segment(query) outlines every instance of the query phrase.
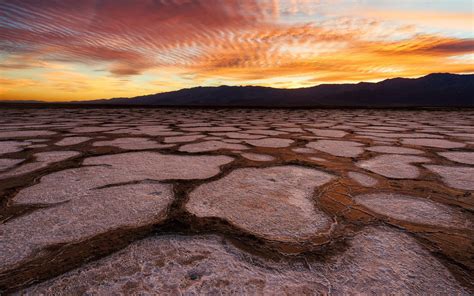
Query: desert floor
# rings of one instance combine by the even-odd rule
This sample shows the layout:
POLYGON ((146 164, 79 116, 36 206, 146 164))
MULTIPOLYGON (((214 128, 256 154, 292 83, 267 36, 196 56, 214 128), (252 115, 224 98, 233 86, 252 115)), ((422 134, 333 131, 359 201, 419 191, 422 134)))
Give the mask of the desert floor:
POLYGON ((335 294, 440 294, 473 295, 474 288, 474 111, 318 110, 188 109, 1 109, 0 121, 0 293, 75 295, 80 294, 106 295, 113 294, 335 294))

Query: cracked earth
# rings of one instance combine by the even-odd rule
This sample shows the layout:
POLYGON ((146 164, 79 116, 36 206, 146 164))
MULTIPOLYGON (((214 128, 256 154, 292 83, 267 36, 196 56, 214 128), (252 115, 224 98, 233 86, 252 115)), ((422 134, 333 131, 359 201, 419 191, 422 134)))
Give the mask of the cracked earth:
POLYGON ((0 293, 24 295, 195 294, 341 295, 346 294, 376 294, 473 295, 474 288, 474 111, 312 110, 182 109, 3 109, 0 121, 0 293))

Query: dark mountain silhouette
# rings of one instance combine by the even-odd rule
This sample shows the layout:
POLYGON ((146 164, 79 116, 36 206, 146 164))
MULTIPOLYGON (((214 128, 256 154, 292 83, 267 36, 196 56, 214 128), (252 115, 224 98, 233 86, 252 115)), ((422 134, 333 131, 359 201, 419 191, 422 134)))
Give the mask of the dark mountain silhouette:
POLYGON ((81 102, 87 104, 140 105, 169 106, 235 107, 474 107, 474 75, 462 75, 438 73, 415 79, 400 78, 390 79, 376 83, 369 83, 363 82, 355 84, 326 84, 313 87, 296 89, 282 89, 254 86, 236 86, 198 87, 169 92, 130 98, 119 98, 81 102))
MULTIPOLYGON (((58 103, 49 103, 48 106, 56 105, 77 106, 85 105, 126 106, 159 106, 202 107, 370 107, 474 107, 474 74, 463 75, 444 73, 435 73, 417 79, 399 78, 389 79, 376 83, 361 82, 356 84, 325 84, 308 88, 290 89, 283 89, 255 86, 236 86, 198 87, 163 93, 127 98, 117 98, 86 101, 77 101, 58 103)), ((0 104, 15 105, 42 105, 46 102, 28 100, 20 101, 4 101, 0 100, 0 104)))

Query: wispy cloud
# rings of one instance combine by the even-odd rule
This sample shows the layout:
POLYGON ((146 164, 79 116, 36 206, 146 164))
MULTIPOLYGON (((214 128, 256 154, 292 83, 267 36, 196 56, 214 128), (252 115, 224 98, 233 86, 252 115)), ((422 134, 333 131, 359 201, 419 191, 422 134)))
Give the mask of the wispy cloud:
MULTIPOLYGON (((102 89, 110 90, 110 95, 131 95, 130 90, 144 93, 203 84, 219 83, 268 85, 277 78, 279 86, 296 87, 312 83, 382 79, 395 76, 415 76, 439 71, 462 72, 473 71, 473 62, 467 59, 452 60, 456 56, 467 56, 474 51, 474 42, 471 36, 447 36, 441 32, 425 31, 438 18, 442 22, 443 12, 422 12, 428 21, 422 27, 416 20, 415 11, 407 18, 395 11, 373 14, 374 9, 367 9, 365 14, 349 13, 355 9, 344 9, 340 15, 334 13, 334 6, 346 7, 344 1, 313 1, 249 0, 238 1, 204 0, 92 0, 73 1, 32 0, 0 1, 0 75, 14 79, 43 81, 43 87, 36 84, 28 89, 28 96, 43 97, 45 87, 51 92, 47 94, 58 99, 75 97, 80 98, 104 96, 102 89), (129 89, 109 87, 119 85, 120 77, 135 77, 128 82, 129 89), (62 75, 78 81, 74 84, 65 84, 57 80, 62 75), (58 65, 67 65, 68 75, 57 71, 58 65), (156 84, 157 79, 163 79, 164 83, 156 84)), ((3 86, 2 98, 23 96, 27 92, 12 84, 3 86)), ((456 26, 470 26, 466 14, 462 14, 456 26)), ((454 12, 446 12, 451 18, 454 12)))

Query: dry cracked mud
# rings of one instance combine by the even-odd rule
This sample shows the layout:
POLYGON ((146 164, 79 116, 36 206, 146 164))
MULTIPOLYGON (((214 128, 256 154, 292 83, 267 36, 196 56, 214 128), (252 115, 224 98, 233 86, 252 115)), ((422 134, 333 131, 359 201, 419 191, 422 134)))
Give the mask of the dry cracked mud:
POLYGON ((369 294, 474 295, 474 112, 457 110, 406 111, 398 110, 311 110, 98 108, 14 109, 2 109, 0 136, 0 294, 37 295, 256 294, 274 295, 369 294))

